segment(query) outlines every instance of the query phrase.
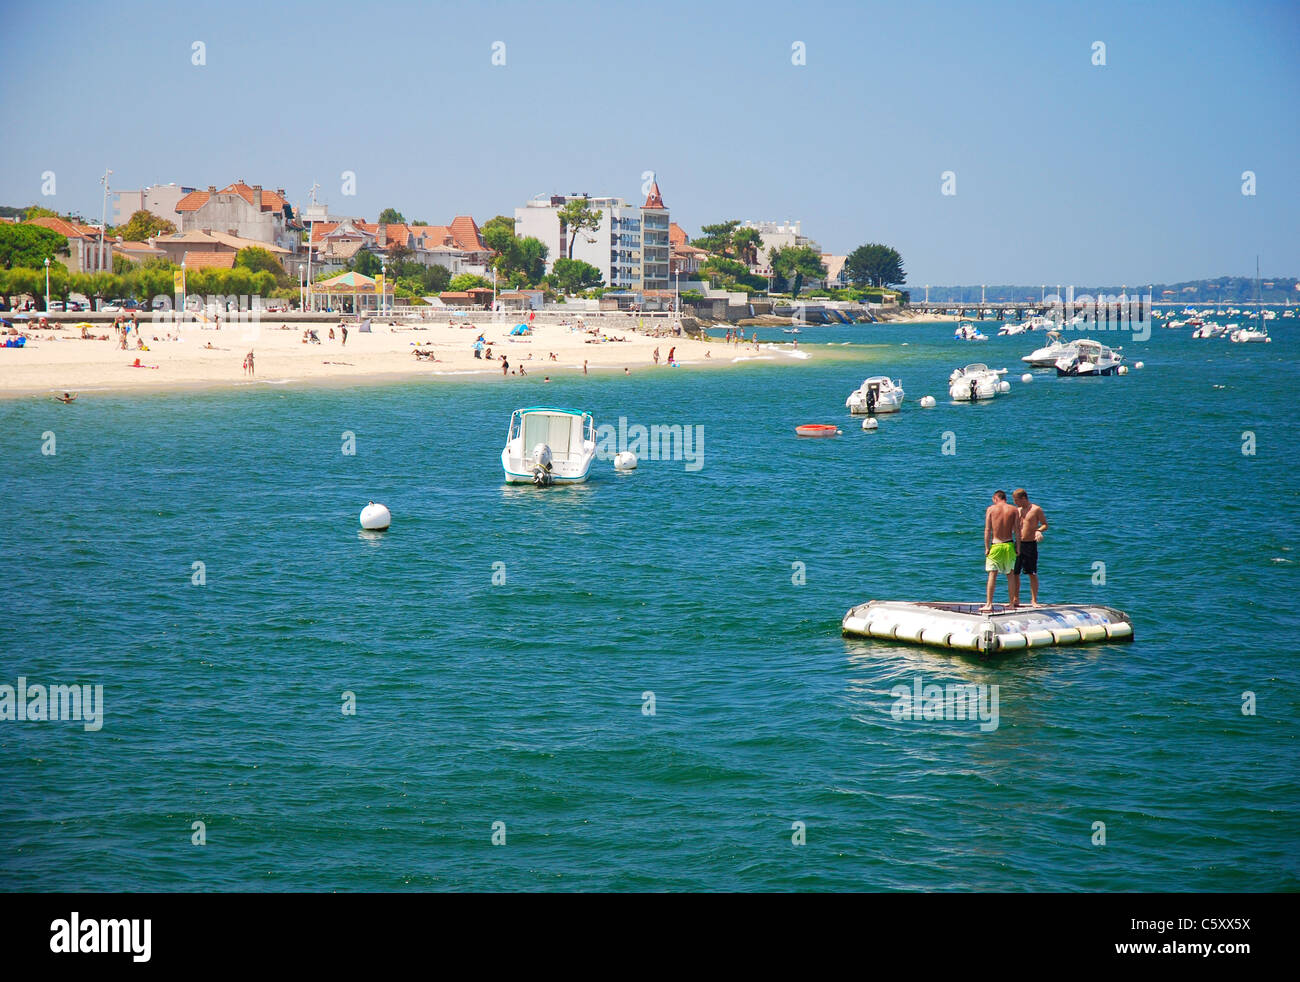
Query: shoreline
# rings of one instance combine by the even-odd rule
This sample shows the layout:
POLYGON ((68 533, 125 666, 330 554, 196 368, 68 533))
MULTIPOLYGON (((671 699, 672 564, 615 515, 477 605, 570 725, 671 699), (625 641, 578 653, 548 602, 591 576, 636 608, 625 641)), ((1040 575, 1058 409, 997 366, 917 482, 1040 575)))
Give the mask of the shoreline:
POLYGON ((598 325, 581 330, 570 324, 538 323, 527 338, 509 338, 514 323, 482 321, 469 326, 376 324, 365 334, 350 324, 346 345, 335 323, 336 339, 329 339, 330 324, 314 326, 320 343, 305 340, 303 326, 277 322, 209 327, 142 324, 146 347, 122 349, 113 327, 95 327, 90 340, 71 330, 31 330, 24 348, 0 349, 0 400, 52 397, 61 392, 113 394, 231 390, 252 386, 332 387, 409 382, 466 380, 539 383, 583 374, 605 377, 677 370, 665 364, 672 348, 680 370, 725 370, 754 362, 800 364, 808 358, 754 350, 752 345, 638 332, 633 325, 598 325), (473 343, 480 333, 496 355, 490 360, 474 357, 473 343), (253 351, 255 372, 251 377, 242 368, 246 352, 253 351), (509 361, 510 374, 501 374, 502 355, 509 361), (432 359, 416 358, 416 351, 433 353, 432 359), (653 354, 658 347, 661 361, 656 366, 653 354))

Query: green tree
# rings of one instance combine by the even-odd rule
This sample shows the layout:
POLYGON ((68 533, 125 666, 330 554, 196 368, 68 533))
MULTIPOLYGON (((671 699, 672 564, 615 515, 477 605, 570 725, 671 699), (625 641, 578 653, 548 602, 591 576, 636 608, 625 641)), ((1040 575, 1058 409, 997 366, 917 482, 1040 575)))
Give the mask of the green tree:
POLYGON ((23 224, 0 223, 0 267, 7 268, 25 267, 34 269, 42 266, 46 258, 53 260, 58 253, 66 251, 69 246, 66 237, 42 226, 23 224))
POLYGON ((513 218, 501 214, 490 219, 481 226, 480 233, 484 241, 490 249, 499 254, 504 252, 515 239, 515 224, 513 218))
POLYGON ((176 231, 175 225, 171 222, 153 214, 146 210, 138 210, 133 213, 128 221, 118 232, 125 241, 144 241, 156 235, 170 234, 176 231))
POLYGON ((729 220, 724 222, 711 225, 705 225, 701 227, 702 234, 694 239, 691 244, 716 255, 725 255, 731 248, 733 237, 740 224, 740 220, 729 220))
POLYGON ((23 220, 29 222, 41 217, 60 217, 57 212, 38 205, 33 205, 25 209, 23 220))
POLYGON ((845 263, 846 276, 856 285, 882 287, 894 284, 902 284, 907 281, 900 254, 891 247, 876 243, 861 245, 848 254, 845 263))
POLYGON ((583 261, 564 258, 557 258, 553 265, 552 273, 553 281, 559 290, 567 294, 574 294, 582 290, 604 286, 603 276, 600 269, 583 261))
POLYGON ((381 211, 377 220, 378 224, 405 224, 405 220, 401 213, 390 207, 381 211))
POLYGON ((347 269, 372 277, 376 276, 381 272, 382 266, 381 260, 373 253, 365 249, 360 249, 354 255, 347 265, 347 269))
POLYGON ((120 275, 124 275, 135 268, 136 264, 131 260, 123 256, 114 255, 112 264, 114 273, 120 275))
POLYGON ((732 233, 731 246, 734 256, 741 262, 749 266, 757 265, 759 252, 762 245, 762 238, 758 230, 751 228, 738 228, 732 233))
POLYGON ((826 275, 826 268, 817 251, 808 246, 799 246, 771 250, 771 259, 774 276, 783 283, 787 280, 793 279, 792 292, 796 298, 805 278, 820 278, 826 275))
POLYGON ((462 292, 481 287, 490 289, 491 283, 481 276, 470 274, 459 274, 451 278, 448 289, 453 292, 462 292))
POLYGON ((245 268, 253 272, 259 272, 264 271, 270 273, 278 284, 287 284, 288 277, 280 261, 268 250, 258 247, 247 247, 238 251, 235 261, 236 266, 245 268))
POLYGON ((558 213, 562 234, 566 234, 568 239, 567 257, 571 259, 578 235, 585 231, 593 231, 600 226, 603 214, 602 210, 591 210, 587 199, 574 199, 560 208, 558 213))

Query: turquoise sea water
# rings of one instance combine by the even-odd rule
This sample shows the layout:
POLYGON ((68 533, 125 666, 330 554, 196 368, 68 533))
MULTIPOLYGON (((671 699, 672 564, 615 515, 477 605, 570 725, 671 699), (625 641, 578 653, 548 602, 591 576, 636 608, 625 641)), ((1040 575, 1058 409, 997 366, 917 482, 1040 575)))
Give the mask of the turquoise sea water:
POLYGON ((805 328, 798 366, 756 361, 732 372, 636 367, 634 377, 428 382, 324 390, 263 383, 221 393, 87 396, 70 408, 43 399, 0 402, 0 486, 4 493, 0 682, 103 684, 103 730, 68 722, 0 721, 0 890, 807 890, 1294 890, 1300 887, 1300 768, 1297 764, 1298 332, 1279 326, 1270 346, 1191 340, 1186 329, 1124 344, 1147 367, 1120 378, 1019 382, 1019 360, 1043 335, 960 344, 946 326, 805 328), (839 636, 844 610, 868 598, 961 599, 982 597, 982 515, 991 490, 1023 485, 1045 509, 1051 527, 1042 548, 1043 601, 1103 601, 1132 614, 1136 644, 1044 649, 996 661, 839 636), (589 485, 541 491, 502 485, 499 455, 511 409, 539 402, 588 408, 599 422, 703 426, 704 467, 649 460, 627 476, 601 461, 589 485), (915 680, 999 685, 1000 726, 990 733, 967 721, 895 720, 891 688, 915 680), (876 372, 902 378, 909 402, 870 435, 841 408, 848 391, 876 372), (984 406, 947 401, 947 373, 970 360, 1008 367, 1013 391, 984 406), (372 498, 392 508, 391 532, 360 534, 356 514, 372 498), (836 440, 797 440, 794 425, 840 421, 836 440), (356 433, 356 456, 341 454, 342 431, 356 433), (206 846, 191 844, 193 822, 206 823, 206 846), (356 693, 356 716, 341 713, 344 691, 356 693), (44 432, 56 434, 57 454, 41 455, 44 432))

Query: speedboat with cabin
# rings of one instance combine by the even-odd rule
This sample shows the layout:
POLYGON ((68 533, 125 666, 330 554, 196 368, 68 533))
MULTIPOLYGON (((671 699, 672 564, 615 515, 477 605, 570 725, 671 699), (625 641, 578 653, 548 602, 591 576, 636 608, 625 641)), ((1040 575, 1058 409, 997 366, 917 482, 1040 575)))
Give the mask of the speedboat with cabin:
POLYGON ((1229 336, 1229 340, 1234 343, 1271 343, 1271 338, 1265 331, 1252 328, 1245 328, 1232 331, 1229 336))
POLYGON ((582 483, 588 479, 596 450, 593 419, 590 413, 575 410, 546 407, 530 407, 517 410, 512 414, 505 447, 500 455, 507 483, 529 483, 539 486, 582 483))
POLYGON ((991 369, 985 364, 975 363, 953 371, 949 379, 949 390, 951 398, 956 401, 968 401, 973 402, 983 399, 992 399, 1000 390, 1001 372, 991 369))
POLYGON ((1076 352, 1071 356, 1064 356, 1057 361, 1055 365, 1058 376, 1100 376, 1116 374, 1123 360, 1121 353, 1091 339, 1081 339, 1075 343, 1076 352))
POLYGON ((1049 343, 1025 356, 1020 359, 1035 368, 1053 367, 1060 358, 1073 355, 1075 351, 1075 342, 1063 342, 1060 331, 1052 331, 1047 335, 1049 343))
POLYGON ((884 376, 875 376, 866 379, 858 389, 849 394, 845 404, 853 415, 872 415, 899 412, 905 395, 899 379, 892 380, 884 376))
POLYGON ((984 334, 974 325, 968 322, 964 322, 959 324, 958 328, 954 331, 954 339, 960 340, 977 341, 987 340, 988 336, 984 334))

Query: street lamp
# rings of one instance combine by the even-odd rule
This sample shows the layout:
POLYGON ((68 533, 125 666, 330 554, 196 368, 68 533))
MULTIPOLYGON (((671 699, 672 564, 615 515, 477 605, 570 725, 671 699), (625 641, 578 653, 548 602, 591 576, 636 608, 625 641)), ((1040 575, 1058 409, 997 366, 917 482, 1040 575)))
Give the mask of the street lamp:
POLYGON ((379 300, 380 314, 382 316, 384 312, 387 288, 386 265, 386 259, 381 261, 381 292, 379 300))
POLYGON ((101 227, 99 240, 98 261, 98 271, 104 271, 104 236, 106 224, 106 214, 107 196, 109 192, 109 185, 108 178, 113 172, 107 168, 104 175, 100 180, 104 186, 102 212, 101 213, 101 227))
POLYGON ((44 259, 45 277, 45 310, 48 315, 50 309, 50 298, 49 275, 50 260, 48 257, 44 259))

